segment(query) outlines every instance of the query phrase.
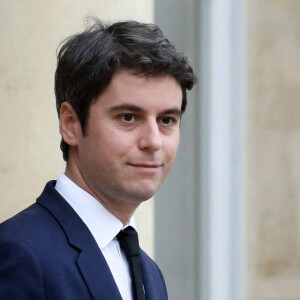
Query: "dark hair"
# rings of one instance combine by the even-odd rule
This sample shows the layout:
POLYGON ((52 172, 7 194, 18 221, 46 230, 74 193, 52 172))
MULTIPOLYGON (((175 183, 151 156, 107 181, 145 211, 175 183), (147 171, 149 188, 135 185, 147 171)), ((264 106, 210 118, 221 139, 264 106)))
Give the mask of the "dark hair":
MULTIPOLYGON (((100 20, 93 18, 91 26, 87 26, 87 29, 82 33, 73 35, 62 42, 57 57, 57 67, 55 75, 55 85, 56 105, 58 113, 63 102, 68 101, 74 109, 81 123, 83 134, 85 134, 89 113, 89 109, 92 102, 109 84, 114 74, 121 69, 133 70, 134 74, 146 76, 155 76, 170 75, 174 77, 181 86, 183 95, 181 111, 185 111, 187 100, 186 90, 192 89, 196 79, 192 68, 189 64, 186 57, 175 49, 174 45, 165 37, 159 27, 153 24, 146 24, 133 21, 128 21, 118 22, 111 25, 105 25, 100 20)), ((69 145, 65 143, 62 138, 61 147, 63 154, 64 161, 68 161, 68 151, 69 145)))

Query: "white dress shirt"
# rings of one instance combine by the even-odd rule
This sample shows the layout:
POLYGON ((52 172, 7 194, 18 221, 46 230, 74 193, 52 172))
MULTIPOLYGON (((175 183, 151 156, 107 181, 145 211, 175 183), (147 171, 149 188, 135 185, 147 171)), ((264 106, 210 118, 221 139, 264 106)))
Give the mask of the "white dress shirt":
POLYGON ((104 256, 113 276, 121 295, 124 300, 132 300, 132 293, 130 272, 128 263, 124 254, 121 250, 118 242, 115 238, 119 231, 129 226, 136 228, 134 218, 132 217, 127 225, 123 227, 123 223, 106 209, 99 201, 77 185, 63 173, 58 176, 55 188, 59 193, 71 206, 90 230, 104 256))

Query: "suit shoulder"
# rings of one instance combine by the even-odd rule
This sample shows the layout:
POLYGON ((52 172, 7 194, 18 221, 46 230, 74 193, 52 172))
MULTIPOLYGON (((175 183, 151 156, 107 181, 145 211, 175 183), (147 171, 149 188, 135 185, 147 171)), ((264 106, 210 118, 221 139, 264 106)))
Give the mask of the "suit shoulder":
POLYGON ((141 259, 144 265, 149 267, 150 265, 152 269, 159 274, 159 276, 163 281, 164 283, 164 278, 162 272, 159 267, 154 260, 147 255, 147 253, 142 250, 141 249, 140 256, 141 254, 141 259))
POLYGON ((18 236, 18 234, 25 230, 34 228, 39 225, 47 221, 48 216, 48 212, 36 203, 30 206, 7 220, 0 224, 0 238, 4 234, 8 234, 18 236))
POLYGON ((158 265, 156 263, 146 252, 141 249, 140 252, 141 259, 147 264, 149 264, 153 266, 154 266, 159 269, 158 265))
POLYGON ((43 245, 49 244, 54 242, 54 235, 57 242, 61 236, 61 239, 65 240, 65 236, 58 223, 52 215, 45 209, 37 203, 35 203, 11 218, 7 220, 0 224, 0 241, 9 237, 9 238, 25 242, 28 246, 34 248, 39 247, 37 248, 43 247, 43 245))

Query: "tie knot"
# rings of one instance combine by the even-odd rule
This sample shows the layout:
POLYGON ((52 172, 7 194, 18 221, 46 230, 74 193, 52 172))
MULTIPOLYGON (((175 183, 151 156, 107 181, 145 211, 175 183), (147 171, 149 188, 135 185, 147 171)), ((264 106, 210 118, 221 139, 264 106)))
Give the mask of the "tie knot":
POLYGON ((120 231, 117 236, 117 238, 120 244, 120 246, 123 250, 128 260, 133 257, 135 256, 139 256, 139 252, 140 250, 139 248, 138 235, 135 229, 134 228, 129 226, 125 229, 120 231))

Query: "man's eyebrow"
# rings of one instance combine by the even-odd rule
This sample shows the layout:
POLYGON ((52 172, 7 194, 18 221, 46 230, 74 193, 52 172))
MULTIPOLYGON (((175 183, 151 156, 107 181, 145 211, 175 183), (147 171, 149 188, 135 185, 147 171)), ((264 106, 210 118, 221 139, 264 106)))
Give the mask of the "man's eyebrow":
POLYGON ((137 112, 141 112, 142 110, 143 109, 135 105, 129 104, 122 104, 120 105, 113 106, 108 110, 113 111, 123 111, 125 110, 137 112))
POLYGON ((160 113, 163 114, 171 114, 180 116, 182 115, 182 111, 180 109, 176 108, 172 108, 164 110, 160 113))
MULTIPOLYGON (((120 104, 122 105, 118 105, 110 107, 109 110, 113 112, 116 111, 126 111, 141 112, 144 110, 140 107, 132 104, 120 104)), ((160 114, 171 114, 180 116, 182 115, 182 111, 176 107, 172 108, 171 108, 161 111, 160 114)))

